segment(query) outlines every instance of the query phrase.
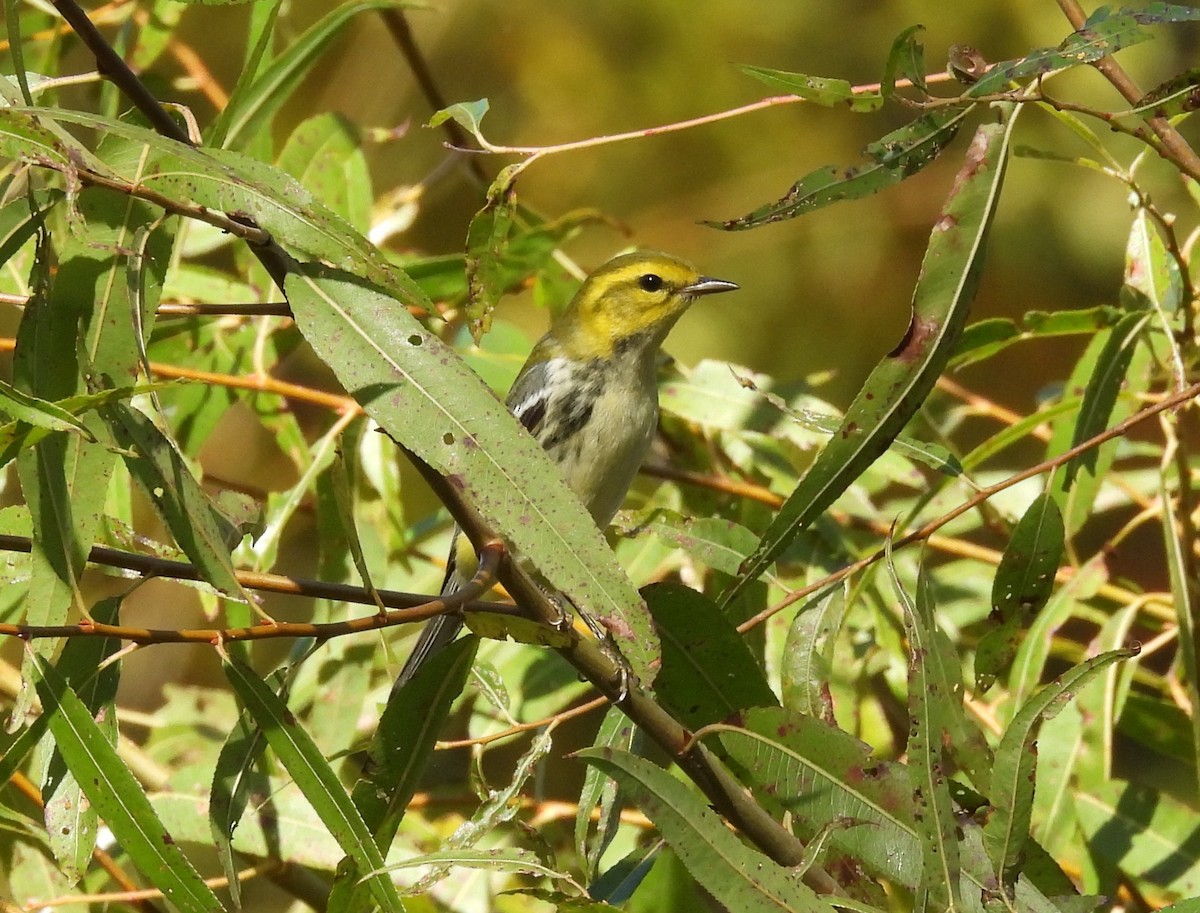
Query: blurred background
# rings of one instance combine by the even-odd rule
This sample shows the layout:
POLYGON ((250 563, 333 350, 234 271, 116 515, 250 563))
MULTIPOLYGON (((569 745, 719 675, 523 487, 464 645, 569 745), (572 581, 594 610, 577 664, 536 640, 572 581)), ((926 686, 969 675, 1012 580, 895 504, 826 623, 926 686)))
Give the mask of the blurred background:
MULTIPOLYGON (((550 156, 525 171, 517 186, 520 201, 552 219, 577 209, 598 209, 625 228, 589 227, 569 250, 588 269, 628 244, 661 248, 694 260, 704 272, 742 283, 743 293, 703 303, 677 328, 667 348, 686 364, 705 357, 727 359, 789 380, 834 371, 825 398, 844 408, 874 361, 901 337, 927 237, 962 156, 969 130, 928 171, 880 195, 760 229, 730 234, 699 225, 698 220, 732 218, 779 197, 803 174, 826 164, 856 165, 862 146, 914 116, 895 103, 869 116, 807 104, 781 106, 678 133, 550 156)), ((446 102, 490 100, 483 133, 495 144, 546 145, 670 123, 741 106, 775 93, 737 70, 741 63, 872 84, 880 78, 893 38, 906 27, 920 22, 930 72, 941 70, 951 44, 973 45, 991 62, 1059 43, 1072 29, 1051 0, 955 4, 919 0, 763 3, 563 0, 559 2, 436 0, 406 15, 446 102)), ((1011 315, 1113 302, 1120 284, 1129 213, 1120 183, 1074 165, 1019 158, 1012 165, 974 317, 1011 315)), ((280 142, 295 123, 318 112, 337 111, 364 128, 408 128, 399 138, 369 149, 375 191, 426 183, 416 222, 392 247, 427 252, 461 252, 469 219, 481 203, 481 190, 460 165, 447 168, 443 131, 423 127, 431 111, 379 17, 362 14, 278 120, 280 142)), ((1043 386, 1066 377, 1071 350, 1031 344, 963 375, 963 382, 987 389, 1006 405, 1025 411, 1043 386)), ((1157 27, 1157 39, 1122 52, 1121 60, 1146 90, 1196 61, 1200 28, 1157 27)), ((200 51, 223 87, 234 86, 243 48, 214 44, 213 35, 243 35, 233 23, 248 7, 189 7, 181 35, 200 51)), ((1030 110, 1018 131, 1016 143, 1081 155, 1088 149, 1042 112, 1030 110)), ((1125 105, 1096 73, 1071 73, 1049 84, 1058 96, 1118 111, 1125 105)), ((325 0, 302 0, 282 20, 296 34, 329 9, 325 0)), ((502 315, 540 332, 546 320, 518 296, 504 303, 502 315)), ((1147 161, 1146 169, 1160 171, 1157 202, 1167 210, 1184 191, 1168 169, 1147 161)), ((1138 152, 1137 144, 1115 135, 1112 148, 1127 163, 1138 152)), ((480 162, 490 177, 513 158, 485 155, 480 162)), ((202 123, 211 115, 202 98, 190 98, 202 123)))
MULTIPOLYGON (((519 201, 551 220, 582 210, 605 215, 568 244, 568 253, 586 270, 630 244, 660 248, 691 259, 707 274, 740 282, 742 292, 701 302, 675 329, 666 349, 687 366, 706 358, 726 360, 787 381, 820 377, 819 396, 845 409, 869 370, 902 336, 927 239, 961 161, 972 126, 926 171, 878 195, 755 230, 729 233, 699 225, 700 220, 733 218, 781 197, 799 177, 828 164, 860 164, 863 146, 916 116, 898 103, 872 115, 793 103, 679 132, 552 155, 533 164, 516 184, 519 201)), ((990 62, 1058 44, 1072 29, 1052 0, 951 4, 921 0, 760 3, 647 0, 507 0, 433 0, 405 15, 444 101, 490 100, 482 131, 494 144, 543 145, 659 126, 737 108, 776 93, 737 69, 745 64, 867 83, 878 82, 894 38, 912 24, 922 23, 928 69, 939 72, 952 44, 972 45, 990 62)), ((386 243, 395 253, 460 254, 484 189, 463 155, 446 150, 444 131, 424 127, 433 111, 380 17, 366 11, 342 33, 276 121, 275 154, 298 123, 319 113, 338 112, 364 132, 375 198, 400 190, 417 200, 412 226, 386 243)), ((1131 215, 1124 184, 1097 171, 1046 159, 1018 157, 1012 161, 973 315, 975 319, 1116 303, 1131 215)), ((202 128, 216 115, 212 88, 228 93, 238 81, 251 6, 178 5, 183 12, 175 44, 145 75, 161 97, 189 106, 202 128)), ((959 374, 957 380, 1023 415, 1035 409, 1040 394, 1065 380, 1085 338, 1024 343, 959 374)), ((209 478, 273 491, 295 481, 296 469, 244 408, 200 455, 209 478)), ((1200 29, 1194 25, 1154 28, 1156 40, 1124 50, 1119 58, 1146 91, 1197 61, 1200 29)), ((1030 108, 1017 129, 1016 146, 1083 156, 1089 147, 1046 114, 1030 108)), ((1195 228, 1178 172, 1149 157, 1140 172, 1164 212, 1185 212, 1177 233, 1183 239, 1195 228)), ((1083 69, 1053 80, 1048 87, 1060 97, 1118 112, 1126 105, 1097 73, 1083 69)), ((189 653, 220 679, 209 651, 164 646, 143 664, 147 706, 157 701, 154 677, 175 678, 189 653)), ((332 8, 328 0, 292 0, 279 16, 280 44, 293 41, 332 8)), ((548 320, 528 292, 505 298, 498 314, 536 338, 548 320)), ((145 624, 180 625, 177 608, 153 582, 139 593, 145 624)), ((279 571, 307 573, 313 569, 312 532, 297 525, 279 571)), ((1126 165, 1140 153, 1140 144, 1114 133, 1109 148, 1126 165)), ((68 71, 92 70, 91 59, 69 39, 68 71)), ((515 157, 473 155, 489 179, 515 157)), ((306 617, 303 604, 284 600, 268 609, 280 617, 306 617)), ((1162 539, 1151 529, 1128 550, 1158 553, 1162 539)), ((1023 468, 1037 451, 1014 449, 999 457, 1023 468)), ((93 109, 97 88, 89 84, 78 107, 93 109)), ((1183 127, 1197 141, 1195 118, 1183 127)))

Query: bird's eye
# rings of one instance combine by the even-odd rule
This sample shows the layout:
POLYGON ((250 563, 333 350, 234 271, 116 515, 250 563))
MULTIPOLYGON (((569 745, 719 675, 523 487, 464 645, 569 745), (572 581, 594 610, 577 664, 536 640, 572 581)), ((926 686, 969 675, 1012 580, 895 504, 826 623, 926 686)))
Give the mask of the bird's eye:
POLYGON ((638 283, 641 289, 647 292, 655 292, 661 289, 664 283, 662 277, 656 274, 649 273, 639 276, 638 283))

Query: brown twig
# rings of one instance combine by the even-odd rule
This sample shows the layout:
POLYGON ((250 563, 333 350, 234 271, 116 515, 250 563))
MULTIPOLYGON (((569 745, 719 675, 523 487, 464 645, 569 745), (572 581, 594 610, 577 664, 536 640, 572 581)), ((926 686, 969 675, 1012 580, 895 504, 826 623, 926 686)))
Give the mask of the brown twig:
POLYGON ((151 189, 95 172, 72 163, 60 162, 40 157, 28 158, 30 164, 60 172, 70 180, 74 179, 84 186, 100 187, 146 201, 170 213, 207 223, 246 242, 254 251, 260 251, 274 244, 270 234, 248 220, 232 217, 199 205, 181 202, 151 189))
MULTIPOLYGON (((446 100, 439 89, 426 59, 415 39, 403 8, 390 8, 379 11, 384 23, 404 58, 431 110, 436 112, 448 107, 446 100)), ((448 118, 440 125, 453 148, 466 148, 473 145, 472 139, 455 120, 448 118)), ((468 156, 466 162, 467 168, 476 179, 485 186, 491 181, 477 156, 468 156)))
POLYGON ((539 720, 512 725, 502 730, 484 736, 459 740, 438 742, 435 746, 437 750, 448 750, 481 746, 528 732, 538 730, 552 724, 559 724, 584 715, 608 705, 609 701, 604 697, 598 697, 570 709, 539 720))
POLYGON ((192 145, 188 136, 156 98, 103 37, 84 11, 72 0, 53 0, 55 7, 92 54, 96 61, 99 72, 114 83, 149 121, 152 127, 162 135, 188 145, 192 145))
MULTIPOLYGON (((1174 164, 1194 179, 1200 181, 1200 157, 1166 117, 1148 117, 1145 121, 1162 143, 1158 150, 1174 164)), ((1112 56, 1105 56, 1092 64, 1114 87, 1129 104, 1136 106, 1145 95, 1136 83, 1112 56)), ((1079 30, 1085 25, 1087 17, 1077 0, 1057 0, 1058 5, 1074 29, 1079 30)))
MULTIPOLYGON (((365 587, 240 570, 234 572, 240 584, 248 589, 375 606, 375 595, 388 611, 338 622, 320 623, 294 623, 276 622, 238 628, 216 629, 146 629, 86 621, 80 624, 47 626, 0 623, 0 635, 28 640, 53 637, 91 636, 110 637, 141 644, 176 643, 182 642, 216 644, 220 642, 308 637, 320 640, 421 621, 463 608, 495 614, 515 614, 511 605, 476 601, 493 586, 504 548, 498 541, 485 542, 480 550, 480 567, 470 584, 452 595, 431 599, 427 596, 387 590, 368 591, 365 587)), ((201 580, 198 570, 190 564, 95 545, 87 557, 90 563, 130 570, 149 576, 186 580, 201 580)), ((29 553, 31 541, 23 536, 0 535, 0 551, 29 553)))
MULTIPOLYGON (((113 858, 106 852, 97 846, 92 849, 92 857, 125 892, 137 891, 137 885, 113 858)), ((45 803, 40 789, 20 771, 14 771, 10 779, 9 783, 40 809, 44 809, 45 803)), ((149 898, 131 898, 130 902, 135 904, 147 913, 157 913, 158 907, 149 902, 149 898)), ((53 905, 47 902, 39 901, 38 908, 53 905)))
MULTIPOLYGON (((112 82, 138 109, 158 133, 188 146, 194 145, 184 129, 172 118, 166 109, 105 39, 75 0, 52 0, 53 4, 95 58, 99 72, 112 82)), ((226 222, 242 226, 245 235, 223 225, 218 226, 247 241, 251 251, 259 260, 278 287, 283 288, 292 263, 290 258, 269 235, 247 217, 222 217, 226 222)), ((166 211, 177 212, 174 201, 167 201, 166 211)), ((160 195, 154 194, 155 199, 143 197, 163 207, 160 195)), ((201 217, 189 212, 190 217, 201 217)))
MULTIPOLYGON (((893 550, 925 540, 938 529, 1002 491, 1020 482, 1051 470, 1108 441, 1124 435, 1138 424, 1162 412, 1185 404, 1200 395, 1200 382, 1161 400, 1061 454, 1019 472, 1000 482, 982 489, 962 504, 892 543, 893 550)), ((763 623, 785 608, 850 576, 882 559, 887 549, 881 548, 871 554, 850 564, 817 582, 790 593, 776 604, 747 619, 738 626, 739 632, 745 632, 763 623)))
MULTIPOLYGON (((132 887, 122 891, 112 892, 72 894, 37 901, 36 910, 83 904, 116 904, 141 903, 166 897, 161 890, 154 888, 139 889, 132 887)), ((266 860, 235 873, 239 882, 244 882, 259 876, 272 876, 287 866, 285 862, 278 860, 266 860)), ((203 879, 203 883, 211 888, 220 889, 228 886, 230 880, 222 875, 203 879)))

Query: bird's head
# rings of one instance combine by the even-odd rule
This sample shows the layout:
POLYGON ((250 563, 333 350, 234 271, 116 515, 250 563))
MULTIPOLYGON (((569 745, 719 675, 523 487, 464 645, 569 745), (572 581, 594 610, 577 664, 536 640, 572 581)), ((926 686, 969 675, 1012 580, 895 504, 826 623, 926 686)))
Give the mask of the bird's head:
POLYGON ((575 354, 593 357, 608 357, 623 350, 657 348, 678 318, 698 296, 738 289, 734 282, 701 276, 691 264, 672 256, 657 252, 639 251, 618 256, 606 262, 590 275, 560 319, 560 326, 567 331, 562 342, 578 350, 575 354))

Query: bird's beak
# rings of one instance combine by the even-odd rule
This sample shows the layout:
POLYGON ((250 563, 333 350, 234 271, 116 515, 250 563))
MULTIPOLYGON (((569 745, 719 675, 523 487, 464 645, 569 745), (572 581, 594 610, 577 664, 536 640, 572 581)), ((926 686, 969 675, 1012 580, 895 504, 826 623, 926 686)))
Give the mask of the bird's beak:
POLYGON ((707 277, 700 277, 697 281, 684 287, 681 291, 688 297, 692 297, 736 290, 740 288, 735 282, 707 277))

